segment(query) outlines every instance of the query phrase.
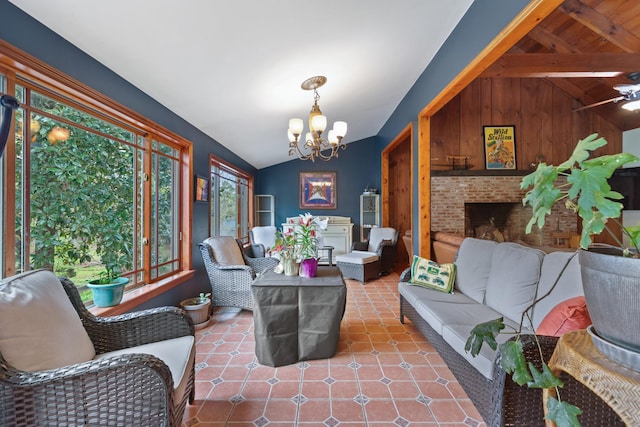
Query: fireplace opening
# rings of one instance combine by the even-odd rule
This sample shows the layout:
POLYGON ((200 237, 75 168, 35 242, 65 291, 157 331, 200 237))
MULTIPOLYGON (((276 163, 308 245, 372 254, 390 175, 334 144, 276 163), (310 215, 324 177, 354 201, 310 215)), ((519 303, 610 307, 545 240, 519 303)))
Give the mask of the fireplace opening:
POLYGON ((465 236, 500 242, 517 240, 521 238, 521 233, 524 229, 522 222, 522 203, 500 202, 493 202, 491 203, 465 203, 465 236))

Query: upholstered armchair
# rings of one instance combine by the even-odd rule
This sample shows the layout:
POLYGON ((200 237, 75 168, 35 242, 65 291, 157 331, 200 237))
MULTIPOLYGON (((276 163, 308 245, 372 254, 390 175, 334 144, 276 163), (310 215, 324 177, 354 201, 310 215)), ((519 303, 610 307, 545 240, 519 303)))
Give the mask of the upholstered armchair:
POLYGON ((212 290, 212 305, 217 306, 225 306, 238 307, 249 310, 253 309, 251 285, 257 274, 277 266, 279 262, 277 258, 263 257, 252 258, 246 255, 240 242, 230 237, 209 237, 199 245, 212 290))
POLYGON ((6 426, 180 426, 187 401, 192 404, 194 398, 195 350, 194 326, 189 316, 177 307, 164 307, 111 317, 96 317, 85 308, 75 285, 69 279, 60 279, 48 270, 33 270, 3 280, 0 285, 0 421, 6 426))
POLYGON ((251 229, 249 233, 251 252, 251 257, 258 258, 267 256, 270 249, 274 247, 276 242, 276 226, 256 226, 251 229))

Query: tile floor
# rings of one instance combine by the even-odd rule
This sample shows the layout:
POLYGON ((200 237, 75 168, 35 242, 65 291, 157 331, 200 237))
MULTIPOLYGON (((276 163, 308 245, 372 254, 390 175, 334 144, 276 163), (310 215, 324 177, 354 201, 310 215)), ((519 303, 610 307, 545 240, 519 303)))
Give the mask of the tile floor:
POLYGON ((196 382, 196 402, 185 410, 184 426, 259 426, 342 427, 425 426, 485 426, 479 414, 435 350, 407 319, 405 326, 399 322, 399 306, 397 289, 398 275, 392 274, 363 285, 353 280, 346 280, 348 291, 346 312, 342 322, 338 352, 332 359, 308 361, 277 368, 260 365, 255 358, 252 313, 228 308, 215 308, 213 324, 197 331, 196 382))

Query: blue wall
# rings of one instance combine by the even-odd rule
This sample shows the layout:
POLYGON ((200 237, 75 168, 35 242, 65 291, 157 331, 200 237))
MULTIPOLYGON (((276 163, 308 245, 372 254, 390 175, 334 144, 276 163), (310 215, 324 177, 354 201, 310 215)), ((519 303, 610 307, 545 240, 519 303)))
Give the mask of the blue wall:
MULTIPOLYGON (((256 176, 256 194, 270 194, 275 196, 275 203, 276 225, 283 223, 286 217, 296 216, 300 213, 309 212, 316 215, 334 215, 351 217, 353 224, 359 223, 359 196, 366 187, 370 187, 380 189, 381 167, 380 154, 376 138, 372 137, 348 144, 346 150, 340 150, 338 158, 325 162, 320 160, 312 161, 293 160, 259 170, 256 176), (310 171, 336 172, 336 192, 337 198, 336 209, 330 209, 312 210, 299 208, 299 172, 312 172, 310 171)), ((354 238, 359 235, 359 228, 354 226, 354 238)))
MULTIPOLYGON (((379 150, 382 151, 410 122, 414 124, 414 137, 413 170, 418 171, 418 114, 427 105, 448 85, 452 78, 458 75, 470 61, 480 53, 498 34, 528 4, 530 0, 481 0, 473 3, 441 48, 410 90, 405 96, 378 134, 379 150)), ((418 174, 414 172, 414 185, 413 224, 419 224, 418 174)), ((417 251, 418 239, 414 239, 414 251, 417 251)))
MULTIPOLYGON (((317 214, 350 216, 356 223, 359 219, 359 195, 368 184, 380 189, 380 152, 409 122, 416 122, 419 113, 449 82, 467 64, 526 6, 528 0, 484 0, 474 2, 441 49, 404 98, 377 136, 350 143, 339 159, 326 163, 295 160, 257 171, 253 167, 207 136, 147 95, 87 55, 5 0, 0 0, 0 38, 59 70, 191 141, 194 145, 194 172, 203 175, 208 173, 208 154, 213 153, 256 176, 256 188, 259 193, 274 194, 276 199, 277 224, 287 217, 298 213, 298 172, 303 171, 337 171, 337 210, 311 211, 317 214)), ((207 205, 195 204, 193 211, 193 267, 197 270, 194 279, 144 304, 143 308, 167 304, 174 304, 208 287, 208 282, 196 244, 208 236, 207 205)), ((417 221, 417 201, 414 207, 414 222, 417 221)), ((417 151, 417 139, 413 145, 417 151)))

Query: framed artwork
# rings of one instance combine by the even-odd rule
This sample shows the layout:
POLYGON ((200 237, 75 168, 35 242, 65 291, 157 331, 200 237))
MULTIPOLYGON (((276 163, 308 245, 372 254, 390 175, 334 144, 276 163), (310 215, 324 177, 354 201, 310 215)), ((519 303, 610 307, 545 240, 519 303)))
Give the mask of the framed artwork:
POLYGON ((300 199, 299 208, 326 209, 336 209, 336 172, 300 172, 300 199))
POLYGON ((484 142, 486 169, 516 169, 515 136, 515 126, 510 125, 508 126, 483 126, 484 142))
POLYGON ((209 179, 203 176, 195 175, 195 201, 197 202, 208 203, 209 199, 210 190, 209 179))

